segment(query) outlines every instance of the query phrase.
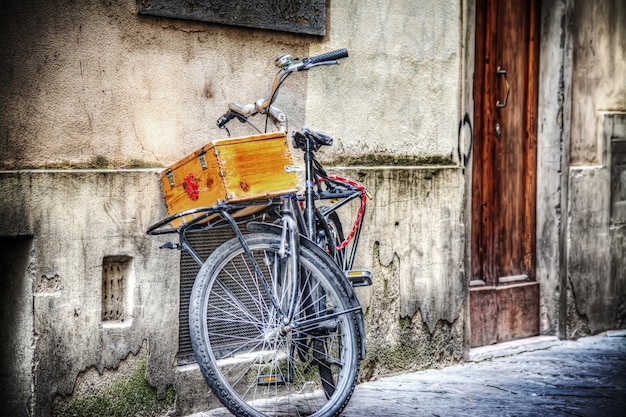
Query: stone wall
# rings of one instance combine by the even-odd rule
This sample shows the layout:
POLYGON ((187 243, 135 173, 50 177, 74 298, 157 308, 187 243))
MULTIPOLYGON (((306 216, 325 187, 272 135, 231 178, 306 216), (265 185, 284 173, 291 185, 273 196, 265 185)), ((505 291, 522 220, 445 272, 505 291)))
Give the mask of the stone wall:
MULTIPOLYGON (((463 307, 466 297, 466 285, 463 272, 464 233, 462 208, 463 196, 463 177, 459 167, 434 166, 418 168, 382 168, 360 167, 339 169, 339 173, 367 184, 370 197, 364 218, 364 225, 360 240, 356 269, 365 268, 372 271, 374 283, 371 287, 357 288, 357 294, 365 312, 368 349, 368 356, 365 362, 362 378, 366 379, 390 373, 449 364, 463 359, 465 352, 463 334, 464 326, 463 307)), ((342 224, 350 226, 356 212, 353 208, 348 217, 345 210, 342 214, 342 224)))
MULTIPOLYGON (((166 239, 145 236, 146 227, 166 214, 159 190, 158 171, 213 139, 226 137, 214 124, 231 100, 245 105, 267 94, 275 72, 274 59, 285 52, 301 58, 347 46, 351 56, 339 66, 294 75, 284 84, 277 106, 288 112, 291 130, 305 125, 333 133, 337 144, 321 158, 336 165, 352 165, 337 170, 364 182, 374 195, 369 205, 358 263, 374 271, 374 286, 358 291, 367 315, 369 353, 362 375, 363 379, 462 360, 464 353, 463 199, 465 184, 460 140, 462 44, 463 6, 455 1, 328 2, 327 36, 321 37, 140 15, 133 0, 69 2, 63 1, 7 1, 0 16, 0 154, 0 244, 7 248, 0 260, 7 269, 18 308, 2 310, 2 320, 16 318, 3 341, 3 371, 20 376, 13 389, 9 415, 48 416, 90 392, 103 392, 118 385, 122 375, 133 375, 145 368, 145 378, 158 401, 167 401, 173 388, 176 396, 176 413, 183 414, 216 406, 195 365, 176 366, 179 274, 178 253, 157 249, 166 239)), ((252 134, 247 126, 232 123, 232 136, 252 134)), ((3 387, 14 381, 4 378, 3 387)))
POLYGON ((624 264, 625 242, 624 191, 626 187, 624 142, 626 138, 626 41, 626 6, 620 1, 603 0, 595 2, 576 2, 572 17, 573 39, 571 138, 568 185, 567 240, 568 244, 567 267, 566 336, 574 338, 626 325, 626 270, 624 264))
MULTIPOLYGON (((163 238, 148 238, 145 233, 147 225, 165 214, 158 187, 158 173, 154 171, 32 170, 0 173, 0 228, 3 236, 32 236, 32 249, 27 251, 26 268, 28 283, 16 273, 10 287, 19 284, 32 288, 32 299, 20 305, 21 314, 31 319, 20 321, 26 327, 19 330, 21 345, 35 348, 31 356, 26 352, 21 365, 27 376, 31 371, 35 390, 28 395, 36 416, 48 416, 55 395, 71 395, 78 375, 92 367, 100 371, 116 368, 130 353, 137 354, 145 343, 150 352, 146 378, 163 395, 174 380, 173 363, 177 338, 178 282, 178 257, 176 253, 158 250, 163 238), (117 316, 109 320, 104 314, 105 294, 123 299, 117 307, 117 316), (109 281, 115 279, 116 288, 111 289, 109 281)), ((11 252, 2 252, 2 264, 12 264, 11 252)), ((22 404, 18 416, 28 409, 22 404)))

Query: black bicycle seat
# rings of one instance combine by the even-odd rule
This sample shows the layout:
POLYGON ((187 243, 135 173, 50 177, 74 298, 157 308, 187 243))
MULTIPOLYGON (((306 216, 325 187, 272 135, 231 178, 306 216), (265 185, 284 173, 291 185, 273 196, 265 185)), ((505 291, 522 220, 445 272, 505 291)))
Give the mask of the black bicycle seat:
POLYGON ((300 131, 294 131, 292 135, 294 147, 301 149, 305 149, 306 145, 306 140, 309 140, 312 146, 313 150, 317 150, 322 146, 328 146, 332 145, 333 141, 333 137, 326 133, 319 131, 312 130, 305 127, 300 131))

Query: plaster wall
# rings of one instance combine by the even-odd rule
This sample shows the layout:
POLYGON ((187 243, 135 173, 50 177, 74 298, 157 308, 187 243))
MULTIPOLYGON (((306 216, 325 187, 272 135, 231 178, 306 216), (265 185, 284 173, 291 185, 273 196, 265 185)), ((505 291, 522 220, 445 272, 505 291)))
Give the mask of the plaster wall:
POLYGON ((385 2, 375 0, 357 1, 331 2, 331 24, 329 34, 323 43, 311 43, 310 54, 344 46, 349 49, 351 56, 341 67, 330 71, 311 71, 308 77, 305 124, 336 134, 337 144, 327 152, 326 160, 337 160, 375 155, 384 162, 384 156, 402 156, 409 160, 438 156, 450 161, 456 157, 458 123, 461 119, 460 96, 461 89, 463 2, 426 0, 417 2, 409 0, 385 2))
MULTIPOLYGON (((3 168, 93 166, 96 159, 105 166, 166 166, 210 141, 227 136, 214 125, 217 118, 226 111, 229 101, 247 104, 268 94, 275 71, 274 59, 284 53, 306 57, 311 37, 158 17, 138 15, 135 0, 69 2, 61 0, 46 1, 29 0, 5 2, 0 18, 0 163, 3 168)), ((293 123, 302 125, 306 77, 292 77, 282 90, 277 106, 288 110, 293 123)), ((236 136, 251 134, 251 129, 233 130, 236 136)))
POLYGON ((568 254, 567 337, 575 338, 626 325, 626 272, 624 255, 626 251, 626 192, 626 140, 626 112, 598 113, 601 122, 598 127, 603 150, 602 165, 570 168, 569 184, 570 194, 568 217, 568 254))
POLYGON ((562 334, 560 318, 565 315, 565 311, 561 311, 561 299, 565 285, 565 272, 566 252, 565 225, 568 189, 567 182, 569 162, 569 134, 570 130, 572 57, 571 20, 573 1, 565 0, 542 3, 539 64, 540 63, 538 98, 537 155, 536 261, 536 277, 540 284, 540 333, 545 334, 562 334))
MULTIPOLYGON (((463 307, 466 296, 466 285, 463 272, 464 232, 462 207, 463 197, 463 178, 461 169, 453 166, 433 166, 429 167, 389 168, 365 167, 339 168, 332 171, 367 184, 371 197, 364 216, 364 226, 361 234, 356 269, 365 268, 372 271, 374 283, 371 287, 357 288, 357 295, 365 312, 368 352, 362 377, 368 379, 390 373, 449 364, 463 359, 465 352, 463 337, 464 326, 463 307)), ((356 211, 353 207, 341 213, 343 225, 352 225, 356 211)))
MULTIPOLYGON (((165 167, 211 140, 226 136, 214 125, 230 100, 244 104, 267 94, 275 71, 274 58, 284 53, 303 57, 347 46, 351 56, 340 65, 290 77, 276 106, 289 111, 290 129, 304 125, 334 133, 337 142, 322 159, 370 165, 333 169, 364 182, 372 192, 359 254, 360 266, 374 270, 375 286, 358 291, 366 312, 370 353, 365 362, 363 378, 454 362, 464 357, 462 305, 466 295, 463 271, 463 220, 464 170, 456 164, 469 156, 470 146, 461 146, 461 93, 468 80, 461 84, 463 5, 456 2, 329 1, 328 36, 322 38, 139 15, 132 0, 70 2, 28 0, 7 2, 0 19, 0 168, 0 237, 32 236, 32 280, 22 296, 32 299, 31 310, 24 310, 32 323, 21 343, 32 346, 32 353, 19 372, 33 370, 29 406, 35 416, 47 416, 56 397, 78 395, 91 383, 104 384, 123 364, 146 359, 146 378, 162 398, 171 385, 177 393, 177 414, 212 408, 216 401, 210 397, 196 367, 176 367, 178 300, 178 253, 158 250, 164 239, 145 236, 146 227, 164 215, 157 170, 129 170, 124 167, 165 167), (130 260, 129 314, 121 324, 102 324, 103 265, 108 258, 130 260)), ((233 137, 252 133, 245 126, 232 123, 233 137)))
POLYGON ((626 187, 626 154, 623 149, 626 137, 626 6, 618 0, 604 0, 595 2, 576 2, 572 17, 573 58, 572 73, 571 134, 570 163, 568 179, 567 254, 566 335, 573 338, 613 328, 620 328, 626 324, 626 277, 623 258, 626 252, 623 208, 626 197, 623 191, 626 187))
MULTIPOLYGON (((148 225, 165 215, 158 188, 158 170, 30 170, 0 173, 0 190, 4 198, 0 206, 0 229, 5 236, 34 236, 28 278, 21 281, 32 298, 32 310, 22 309, 32 321, 18 329, 24 336, 22 345, 34 346, 34 359, 20 362, 26 375, 32 370, 34 415, 48 416, 54 399, 85 394, 83 386, 104 387, 112 371, 136 357, 147 359, 147 379, 162 395, 171 385, 177 393, 176 410, 181 413, 203 410, 217 405, 215 399, 208 395, 196 366, 174 367, 177 344, 178 291, 179 277, 177 252, 157 249, 167 238, 147 237, 144 232, 148 225), (131 308, 122 323, 102 322, 103 260, 110 256, 131 258, 133 266, 129 298, 131 308)), ((369 354, 365 362, 363 378, 446 364, 461 360, 464 354, 463 335, 464 321, 460 315, 464 297, 464 284, 459 275, 463 238, 460 208, 462 177, 457 167, 403 168, 398 169, 361 167, 332 170, 367 183, 372 197, 366 214, 357 267, 370 268, 376 279, 372 287, 360 289, 358 294, 366 313, 369 354)), ((14 264, 13 260, 3 257, 3 263, 14 264)), ((353 219, 345 212, 346 225, 353 219)))
MULTIPOLYGON (((39 171, 0 172, 0 229, 3 236, 32 236, 32 254, 28 268, 30 280, 22 284, 32 293, 31 301, 21 299, 30 308, 21 333, 32 337, 31 342, 22 344, 33 348, 32 361, 26 357, 20 364, 27 375, 32 375, 33 386, 26 391, 33 413, 27 415, 48 416, 55 396, 71 394, 79 374, 92 367, 101 372, 106 368, 116 368, 130 353, 137 354, 145 342, 150 351, 146 378, 162 393, 174 382, 173 363, 177 334, 178 282, 178 257, 176 253, 159 250, 164 238, 148 238, 145 234, 146 225, 165 214, 158 190, 158 173, 153 171, 39 171), (105 257, 124 257, 133 263, 128 278, 126 313, 123 321, 102 321, 103 266, 105 257)), ((2 264, 16 264, 16 260, 8 257, 12 252, 2 252, 2 264)), ((20 414, 28 410, 27 404, 21 403, 20 414)))
POLYGON ((460 361, 464 354, 464 332, 463 304, 466 296, 464 268, 465 232, 463 219, 465 184, 463 165, 471 152, 471 127, 464 129, 462 112, 467 112, 460 96, 470 82, 464 78, 465 28, 468 2, 450 1, 387 1, 331 1, 329 32, 322 42, 311 42, 309 55, 346 46, 351 54, 339 67, 308 72, 305 123, 309 127, 332 133, 335 138, 333 147, 322 149, 319 157, 341 172, 366 184, 372 196, 360 244, 359 261, 374 274, 374 286, 357 290, 365 310, 369 354, 365 362, 363 379, 390 373, 460 361))
MULTIPOLYGON (((273 59, 284 52, 303 57, 347 46, 351 55, 339 67, 319 69, 291 77, 284 85, 277 106, 287 110, 293 128, 306 125, 333 133, 338 139, 328 159, 376 154, 399 156, 456 158, 457 124, 460 119, 462 4, 456 1, 346 2, 330 2, 326 38, 249 29, 175 19, 138 15, 133 0, 118 0, 107 4, 92 0, 73 7, 62 1, 39 1, 9 2, 2 13, 0 92, 2 99, 0 164, 7 168, 88 164, 101 156, 116 166, 138 164, 167 165, 205 144, 209 140, 226 136, 213 123, 225 111, 227 102, 249 103, 268 93, 275 70, 273 59)), ((248 135, 253 131, 234 124, 234 135, 248 135)))
POLYGON ((602 165, 603 161, 604 144, 602 140, 602 133, 598 131, 598 111, 623 111, 626 106, 626 44, 625 36, 626 6, 621 0, 601 0, 592 2, 576 1, 572 17, 573 51, 571 138, 570 162, 572 166, 602 165))
POLYGON ((14 236, 12 237, 0 237, 0 273, 2 278, 0 282, 0 316, 2 320, 0 327, 0 390, 5 396, 2 409, 4 415, 22 416, 31 404, 31 388, 33 384, 34 347, 33 324, 34 317, 32 307, 33 291, 32 284, 34 275, 33 262, 33 236, 14 236))

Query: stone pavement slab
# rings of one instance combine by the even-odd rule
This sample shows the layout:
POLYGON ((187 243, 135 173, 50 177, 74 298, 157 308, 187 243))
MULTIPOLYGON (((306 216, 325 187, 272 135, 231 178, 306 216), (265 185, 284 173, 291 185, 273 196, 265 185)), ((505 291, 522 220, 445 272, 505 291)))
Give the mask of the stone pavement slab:
MULTIPOLYGON (((342 414, 345 417, 353 417, 488 416, 584 416, 617 417, 626 416, 626 332, 621 331, 585 338, 574 341, 558 341, 553 338, 537 338, 534 343, 522 342, 493 347, 490 354, 488 349, 472 351, 469 362, 436 370, 429 370, 380 379, 358 385, 349 404, 342 414)), ((192 417, 231 416, 226 410, 214 410, 209 413, 198 413, 192 417)))

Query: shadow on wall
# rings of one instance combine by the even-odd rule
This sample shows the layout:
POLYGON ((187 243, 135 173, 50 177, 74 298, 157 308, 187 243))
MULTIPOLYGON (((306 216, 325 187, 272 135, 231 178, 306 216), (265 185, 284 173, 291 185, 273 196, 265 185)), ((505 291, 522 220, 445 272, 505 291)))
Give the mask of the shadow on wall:
POLYGON ((29 415, 31 392, 33 357, 33 298, 32 294, 33 272, 32 266, 33 236, 19 236, 17 237, 0 237, 0 269, 2 276, 0 280, 0 390, 3 394, 3 403, 0 407, 0 414, 20 417, 29 415))

